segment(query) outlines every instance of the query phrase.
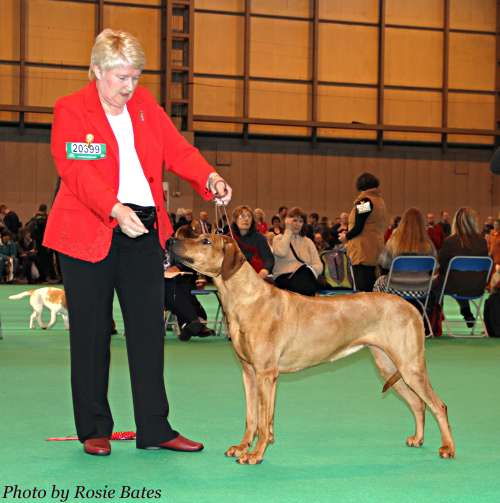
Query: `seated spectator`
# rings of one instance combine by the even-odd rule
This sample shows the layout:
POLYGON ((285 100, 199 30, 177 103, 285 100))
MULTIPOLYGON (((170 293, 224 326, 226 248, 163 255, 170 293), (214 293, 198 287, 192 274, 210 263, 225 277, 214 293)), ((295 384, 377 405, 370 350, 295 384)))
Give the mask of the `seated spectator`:
MULTIPOLYGON (((203 288, 206 282, 203 278, 199 277, 197 273, 182 264, 173 264, 173 261, 167 250, 164 263, 165 291, 165 308, 173 313, 177 318, 181 331, 179 337, 180 341, 188 341, 193 337, 205 337, 215 335, 214 331, 206 326, 207 313, 195 295, 191 294, 192 290, 203 288)), ((182 227, 176 232, 176 236, 193 237, 198 234, 188 225, 182 227)))
POLYGON ((11 234, 13 238, 17 238, 18 233, 21 227, 22 226, 17 214, 13 211, 9 209, 6 205, 2 204, 0 207, 0 212, 3 216, 3 223, 6 228, 11 234))
POLYGON ((488 247, 488 253, 492 258, 495 265, 500 265, 500 219, 496 219, 493 223, 493 228, 487 237, 488 247))
POLYGON ((199 216, 199 223, 201 227, 202 233, 208 234, 211 233, 212 229, 212 225, 209 221, 209 217, 208 212, 204 211, 200 211, 199 216))
POLYGON ((441 216, 439 224, 440 224, 443 231, 444 237, 445 238, 447 238, 451 233, 451 227, 449 213, 443 210, 440 215, 441 216))
POLYGON ((304 223, 304 230, 305 234, 309 239, 314 240, 314 234, 319 231, 319 217, 318 213, 314 212, 313 212, 308 215, 307 220, 308 221, 304 223))
POLYGON ((275 258, 275 263, 273 271, 276 287, 311 296, 315 294, 319 287, 317 280, 322 271, 323 267, 314 243, 305 236, 304 225, 307 217, 300 208, 291 208, 285 221, 285 232, 275 236, 273 242, 273 251, 275 258))
POLYGON ((32 239, 31 233, 27 227, 25 227, 20 231, 19 250, 19 255, 20 263, 24 276, 29 284, 33 284, 39 277, 38 268, 36 264, 37 258, 37 251, 35 239, 32 239))
POLYGON ((444 239, 444 233, 442 228, 440 224, 435 222, 435 217, 433 213, 427 213, 427 231, 437 251, 440 249, 443 243, 444 239))
POLYGON ((332 248, 335 246, 342 244, 339 238, 340 234, 348 231, 348 220, 349 216, 347 212, 342 212, 338 218, 336 223, 332 226, 331 233, 331 237, 329 243, 332 248))
POLYGON ((278 210, 278 217, 280 218, 281 222, 284 222, 284 220, 286 217, 288 213, 288 208, 285 206, 281 206, 278 210))
POLYGON ((323 234, 320 232, 315 232, 313 241, 315 245, 318 252, 319 253, 329 249, 328 243, 327 243, 323 237, 323 234))
POLYGON ((50 261, 51 259, 50 254, 50 250, 42 245, 48 217, 47 209, 47 205, 41 204, 38 210, 32 218, 27 222, 26 227, 30 232, 32 239, 35 241, 37 250, 36 264, 39 271, 39 276, 40 282, 45 282, 48 278, 51 267, 50 261))
POLYGON ((249 206, 242 205, 234 209, 232 216, 233 222, 231 226, 235 238, 241 250, 250 264, 259 275, 263 279, 267 277, 273 269, 275 260, 273 254, 265 237, 256 230, 256 225, 254 215, 252 210, 249 206))
POLYGON ((8 231, 4 231, 1 236, 0 249, 0 280, 1 282, 4 278, 7 283, 13 282, 18 263, 18 257, 17 259, 18 252, 16 243, 13 241, 11 233, 8 231))
POLYGON ((265 221, 265 214, 263 210, 257 207, 254 211, 255 221, 257 233, 258 232, 262 234, 265 236, 268 230, 268 226, 266 222, 265 221))
POLYGON ((421 212, 416 208, 411 208, 406 210, 402 217, 399 225, 394 231, 385 246, 379 258, 379 264, 386 274, 379 277, 375 283, 373 291, 389 291, 389 293, 408 295, 418 297, 425 295, 425 289, 428 285, 430 278, 425 272, 420 277, 417 275, 412 275, 411 285, 407 284, 404 273, 394 273, 391 280, 393 287, 388 290, 386 288, 388 277, 387 273, 391 266, 393 259, 398 256, 405 255, 413 256, 418 255, 429 255, 436 256, 436 250, 426 231, 424 218, 421 212), (418 289, 421 282, 422 290, 418 289), (411 286, 411 290, 405 289, 411 286))
POLYGON ((395 216, 387 229, 384 234, 384 242, 387 243, 395 229, 397 229, 398 226, 401 220, 401 216, 395 216))
POLYGON ((494 226, 493 225, 493 218, 492 216, 488 216, 484 224, 482 232, 482 235, 485 237, 490 233, 494 226))
MULTIPOLYGON (((439 253, 439 276, 433 288, 436 296, 441 292, 442 287, 449 263, 452 258, 456 256, 488 256, 488 248, 485 238, 481 236, 478 226, 476 214, 471 208, 463 207, 457 210, 453 219, 452 226, 452 234, 444 240, 443 245, 439 253)), ((469 289, 472 291, 477 290, 479 283, 485 279, 479 276, 471 277, 469 272, 463 274, 468 274, 466 284, 458 284, 459 280, 459 275, 455 276, 455 281, 448 282, 449 291, 469 289)), ((470 306, 468 301, 457 301, 460 306, 460 312, 466 321, 468 326, 472 327, 475 319, 471 311, 470 306)))
POLYGON ((280 217, 276 215, 272 217, 271 222, 271 227, 270 227, 266 236, 269 244, 272 248, 273 241, 275 236, 282 234, 284 230, 280 217))

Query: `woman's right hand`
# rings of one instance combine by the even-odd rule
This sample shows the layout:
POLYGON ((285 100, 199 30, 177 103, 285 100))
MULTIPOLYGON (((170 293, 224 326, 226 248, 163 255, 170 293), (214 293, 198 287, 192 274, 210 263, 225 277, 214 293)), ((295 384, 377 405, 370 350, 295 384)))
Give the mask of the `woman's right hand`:
POLYGON ((111 216, 116 219, 123 233, 132 238, 135 238, 149 232, 136 214, 131 208, 120 203, 116 203, 113 207, 111 212, 111 216))
POLYGON ((284 221, 285 226, 285 230, 289 230, 292 231, 292 228, 293 218, 289 217, 286 217, 284 221))

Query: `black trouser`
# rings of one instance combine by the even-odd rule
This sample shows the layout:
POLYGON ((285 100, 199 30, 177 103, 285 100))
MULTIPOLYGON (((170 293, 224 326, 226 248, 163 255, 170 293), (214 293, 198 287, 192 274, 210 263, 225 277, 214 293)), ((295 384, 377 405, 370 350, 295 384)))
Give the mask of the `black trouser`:
POLYGON ((278 288, 287 290, 309 296, 314 296, 319 289, 319 285, 313 272, 308 267, 302 266, 298 270, 292 274, 283 274, 276 277, 274 281, 275 284, 278 288))
POLYGON ((195 278, 195 274, 190 275, 179 275, 170 279, 165 279, 165 307, 174 314, 175 314, 181 327, 185 324, 187 324, 200 318, 206 319, 207 315, 203 307, 195 296, 191 294, 191 290, 196 289, 195 278))
POLYGON ((132 239, 119 232, 114 232, 108 257, 96 264, 72 258, 61 254, 60 261, 68 306, 70 327, 71 379, 76 428, 80 440, 112 435, 113 421, 107 397, 110 357, 110 333, 114 290, 116 289, 124 320, 137 435, 136 443, 138 447, 154 446, 177 436, 167 420, 169 409, 163 378, 164 357, 163 280, 163 256, 156 231, 150 230, 148 234, 132 239))
POLYGON ((352 267, 356 289, 357 291, 370 292, 372 291, 376 280, 375 270, 375 266, 361 265, 353 265, 352 267))

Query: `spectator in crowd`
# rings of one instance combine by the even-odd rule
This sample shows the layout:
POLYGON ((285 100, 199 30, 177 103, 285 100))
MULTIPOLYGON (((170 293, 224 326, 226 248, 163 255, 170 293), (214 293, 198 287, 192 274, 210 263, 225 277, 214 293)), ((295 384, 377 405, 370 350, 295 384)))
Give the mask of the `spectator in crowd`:
MULTIPOLYGON (((439 276, 437 281, 433 287, 433 291, 436 297, 441 290, 450 260, 456 256, 488 256, 488 248, 485 238, 480 234, 476 212, 470 208, 462 207, 457 210, 453 219, 452 226, 452 232, 450 236, 444 240, 442 248, 439 251, 439 276)), ((468 301, 458 300, 460 307, 460 311, 467 323, 469 327, 472 327, 475 319, 471 311, 470 306, 468 301)), ((458 285, 464 287, 474 289, 474 279, 468 276, 467 285, 458 285)), ((455 285, 449 284, 450 289, 453 291, 455 285)))
POLYGON ((309 239, 314 240, 314 234, 319 231, 319 217, 318 213, 314 212, 313 212, 308 215, 307 222, 304 223, 304 228, 305 234, 309 239))
POLYGON ((317 231, 314 235, 314 239, 313 240, 317 250, 319 254, 320 253, 328 249, 329 249, 329 247, 327 242, 324 238, 322 233, 317 231))
POLYGON ((6 283, 10 283, 14 280, 14 276, 17 269, 18 261, 18 248, 12 237, 11 233, 6 230, 1 234, 0 251, 0 282, 5 278, 6 283))
MULTIPOLYGON (((214 331, 206 326, 207 313, 192 291, 197 289, 201 289, 206 285, 206 280, 191 269, 180 263, 173 264, 168 249, 165 254, 164 268, 165 288, 165 308, 176 316, 180 330, 179 339, 184 342, 188 341, 193 337, 206 337, 215 335, 214 331)), ((192 238, 202 233, 201 221, 194 221, 189 225, 185 225, 177 230, 176 237, 192 238)))
POLYGON ((372 291, 376 278, 375 274, 378 258, 384 247, 384 232, 387 226, 386 207, 379 186, 379 181, 372 173, 364 173, 356 180, 356 186, 359 193, 354 202, 354 206, 349 216, 349 230, 339 235, 340 242, 346 243, 348 254, 351 261, 356 288, 360 291, 372 291))
POLYGON ((50 250, 42 245, 48 217, 47 208, 47 204, 41 204, 33 217, 29 221, 26 226, 30 231, 31 236, 36 243, 37 251, 37 264, 39 271, 39 278, 40 282, 45 282, 49 274, 51 257, 50 256, 50 250))
POLYGON ((207 234, 211 233, 212 229, 212 225, 209 221, 209 217, 208 212, 204 211, 200 211, 199 216, 199 224, 201 228, 202 233, 206 233, 207 234))
POLYGON ((217 223, 217 230, 221 232, 225 235, 228 235, 229 233, 230 228, 226 214, 224 212, 217 223))
POLYGON ((440 214, 440 220, 439 224, 440 224, 443 231, 444 237, 445 238, 451 235, 451 227, 449 213, 443 210, 440 214))
MULTIPOLYGON (((373 291, 387 291, 386 287, 388 278, 387 274, 395 257, 403 255, 429 255, 436 256, 437 254, 434 246, 426 230, 425 221, 421 212, 416 208, 410 208, 404 212, 399 225, 392 233, 383 250, 379 258, 379 264, 385 273, 379 277, 375 283, 373 291)), ((418 297, 423 296, 429 283, 430 277, 425 273, 421 274, 421 278, 412 277, 412 281, 411 290, 407 291, 408 285, 404 283, 405 274, 395 272, 391 280, 393 287, 388 292, 397 294, 406 293, 418 297), (418 291, 419 283, 421 279, 422 289, 418 291)))
POLYGON ((442 228, 440 224, 435 222, 435 215, 432 213, 427 213, 427 231, 437 251, 440 249, 443 243, 444 239, 444 233, 442 228))
POLYGON ((19 250, 19 256, 21 268, 24 276, 29 284, 34 284, 39 277, 39 269, 37 266, 37 249, 35 240, 34 240, 28 227, 26 226, 20 231, 19 250))
POLYGON ((288 212, 288 208, 285 206, 281 206, 278 210, 278 215, 282 223, 283 222, 284 222, 288 212))
POLYGON ((336 220, 338 220, 332 227, 331 232, 330 243, 329 241, 331 247, 341 244, 339 237, 341 233, 347 232, 348 228, 348 220, 349 216, 347 212, 342 212, 336 220))
POLYGON ((495 265, 500 265, 500 219, 496 219, 493 223, 493 228, 487 237, 489 255, 491 256, 495 265))
POLYGON ((275 258, 275 264, 273 269, 275 284, 280 288, 311 296, 315 294, 319 287, 317 279, 323 269, 319 255, 313 242, 305 236, 304 225, 306 221, 306 216, 300 208, 296 207, 290 210, 285 221, 285 232, 275 236, 273 242, 273 251, 275 258))
POLYGON ((268 230, 268 226, 266 222, 265 221, 265 215, 264 211, 260 208, 256 208, 254 211, 256 230, 260 233, 265 236, 267 234, 268 230))
POLYGON ((3 216, 3 224, 11 234, 13 238, 16 238, 21 227, 22 226, 17 214, 13 211, 9 209, 6 205, 2 204, 0 207, 0 212, 3 216))
POLYGON ((491 231, 493 228, 493 218, 492 216, 488 216, 485 222, 483 227, 482 234, 483 236, 487 236, 491 231))
POLYGON ((384 242, 387 243, 395 229, 397 228, 401 220, 401 216, 395 216, 386 230, 384 234, 384 242))
POLYGON ((271 225, 268 232, 266 237, 270 246, 272 247, 273 241, 275 236, 282 234, 284 232, 284 228, 282 224, 282 222, 279 216, 277 215, 276 215, 272 217, 271 221, 271 225))
POLYGON ((243 205, 234 209, 232 216, 233 222, 231 225, 234 236, 241 250, 250 264, 261 278, 265 278, 272 272, 275 260, 273 254, 265 237, 257 231, 254 213, 250 207, 243 205))

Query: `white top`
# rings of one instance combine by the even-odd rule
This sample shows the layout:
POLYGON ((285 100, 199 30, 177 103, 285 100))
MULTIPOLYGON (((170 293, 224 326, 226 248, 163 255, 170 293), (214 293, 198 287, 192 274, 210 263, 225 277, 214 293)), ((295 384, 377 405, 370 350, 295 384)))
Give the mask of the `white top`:
POLYGON ((106 115, 117 141, 119 149, 119 187, 117 198, 121 203, 130 203, 142 206, 155 206, 154 200, 151 191, 150 186, 145 176, 135 148, 133 127, 127 107, 125 105, 123 113, 116 115, 106 115))

